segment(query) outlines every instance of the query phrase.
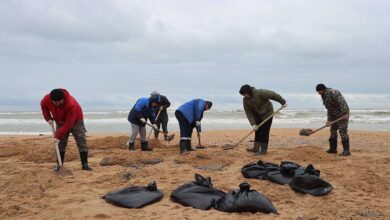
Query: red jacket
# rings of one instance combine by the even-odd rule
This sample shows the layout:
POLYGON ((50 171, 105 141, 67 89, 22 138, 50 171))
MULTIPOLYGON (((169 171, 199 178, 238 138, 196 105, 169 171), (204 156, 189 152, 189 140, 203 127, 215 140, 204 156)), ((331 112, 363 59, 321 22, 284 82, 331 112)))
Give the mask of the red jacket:
POLYGON ((62 139, 73 127, 75 123, 83 119, 83 113, 81 108, 77 101, 71 96, 67 90, 63 89, 65 97, 64 102, 61 106, 55 106, 51 101, 50 94, 45 95, 41 101, 41 106, 43 117, 47 121, 54 119, 57 125, 62 125, 55 133, 55 139, 62 139))

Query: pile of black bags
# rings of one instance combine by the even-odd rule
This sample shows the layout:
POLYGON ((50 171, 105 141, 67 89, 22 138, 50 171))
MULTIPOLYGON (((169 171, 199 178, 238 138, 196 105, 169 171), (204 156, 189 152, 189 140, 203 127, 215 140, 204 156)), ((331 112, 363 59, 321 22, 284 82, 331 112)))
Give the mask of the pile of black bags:
POLYGON ((316 169, 310 164, 305 168, 293 162, 287 161, 282 161, 279 167, 278 165, 271 163, 267 163, 259 161, 255 163, 250 163, 244 166, 241 170, 241 172, 245 178, 252 178, 264 180, 268 180, 275 183, 283 185, 288 184, 294 191, 298 192, 312 195, 317 196, 322 196, 327 194, 333 190, 332 185, 320 178, 320 171, 316 169))
POLYGON ((187 183, 181 186, 171 193, 171 200, 185 206, 190 206, 197 209, 206 210, 210 209, 214 201, 218 201, 223 198, 227 194, 224 192, 214 188, 210 177, 205 178, 199 174, 195 174, 195 181, 187 183))
POLYGON ((225 212, 250 212, 252 213, 261 212, 269 214, 270 213, 277 213, 277 211, 270 200, 262 194, 254 190, 250 190, 250 185, 247 183, 242 183, 239 185, 240 189, 238 190, 232 190, 228 192, 224 198, 218 201, 214 204, 215 209, 225 212))
POLYGON ((157 189, 157 185, 154 181, 150 183, 145 187, 141 186, 134 186, 125 188, 111 192, 107 194, 103 197, 107 202, 121 207, 130 208, 141 208, 145 206, 156 202, 160 200, 164 195, 161 191, 157 189))

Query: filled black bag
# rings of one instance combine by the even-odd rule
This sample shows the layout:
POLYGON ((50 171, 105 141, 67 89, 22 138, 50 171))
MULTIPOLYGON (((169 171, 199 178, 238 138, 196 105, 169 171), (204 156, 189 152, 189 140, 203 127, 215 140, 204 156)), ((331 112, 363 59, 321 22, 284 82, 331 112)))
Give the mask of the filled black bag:
POLYGON ((218 201, 223 198, 227 194, 224 192, 213 188, 213 185, 210 177, 205 178, 199 174, 195 174, 195 181, 187 183, 181 186, 171 193, 171 200, 177 203, 181 204, 185 206, 190 206, 197 209, 206 210, 210 209, 213 201, 218 201))
POLYGON ((286 161, 282 161, 280 166, 280 170, 268 172, 267 177, 269 180, 275 183, 283 185, 288 184, 291 182, 294 177, 294 176, 305 173, 303 172, 306 170, 299 165, 293 162, 286 161))
POLYGON ((223 199, 214 203, 214 208, 220 211, 227 212, 250 212, 252 213, 261 212, 269 214, 270 213, 278 213, 276 209, 270 200, 262 194, 254 190, 250 190, 250 185, 244 182, 239 185, 240 189, 238 190, 233 190, 229 191, 223 199))
POLYGON ((314 168, 310 163, 305 170, 306 171, 302 174, 296 175, 292 180, 289 185, 290 185, 290 188, 297 192, 308 194, 315 196, 322 196, 326 195, 332 191, 333 189, 332 185, 320 178, 320 174, 319 170, 314 169, 314 168))
POLYGON ((266 180, 268 176, 267 177, 268 172, 272 171, 276 171, 280 170, 280 166, 276 164, 272 163, 264 163, 264 162, 260 160, 255 163, 250 163, 244 166, 241 170, 242 175, 246 178, 266 180))
POLYGON ((158 201, 162 198, 164 194, 159 190, 157 189, 157 185, 154 181, 150 183, 145 187, 135 186, 125 188, 115 191, 109 193, 102 198, 107 202, 118 206, 128 208, 140 208, 158 201))

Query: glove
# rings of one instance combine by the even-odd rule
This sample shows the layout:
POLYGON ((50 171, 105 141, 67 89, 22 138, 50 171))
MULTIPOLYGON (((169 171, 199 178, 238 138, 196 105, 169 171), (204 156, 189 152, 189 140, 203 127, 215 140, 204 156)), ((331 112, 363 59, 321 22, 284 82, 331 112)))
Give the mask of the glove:
POLYGON ((162 106, 160 106, 159 110, 160 108, 160 111, 164 110, 164 107, 162 106))
POLYGON ((158 128, 156 124, 152 124, 152 128, 155 130, 159 129, 158 128))
POLYGON ((146 124, 146 120, 147 119, 143 118, 138 119, 143 123, 146 124))
POLYGON ((283 108, 286 108, 287 107, 287 103, 285 103, 284 105, 283 103, 283 108))
POLYGON ((253 130, 257 130, 258 128, 258 126, 257 125, 253 125, 253 130))
POLYGON ((196 121, 196 126, 199 127, 201 126, 201 122, 200 121, 196 121))
POLYGON ((51 127, 54 126, 54 121, 52 120, 48 120, 47 122, 51 127))
POLYGON ((60 141, 59 139, 55 138, 53 139, 53 143, 54 143, 58 145, 60 141))

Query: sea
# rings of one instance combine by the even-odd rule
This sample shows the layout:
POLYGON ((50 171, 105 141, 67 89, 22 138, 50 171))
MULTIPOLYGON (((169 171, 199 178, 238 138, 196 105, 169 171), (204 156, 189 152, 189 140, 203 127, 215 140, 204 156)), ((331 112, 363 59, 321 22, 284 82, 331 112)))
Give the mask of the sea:
MULTIPOLYGON (((360 130, 390 131, 390 94, 344 94, 351 110, 349 128, 360 130)), ((272 127, 277 128, 317 128, 323 126, 326 120, 326 110, 323 105, 319 96, 311 94, 288 94, 283 96, 288 100, 288 107, 284 109, 274 118, 272 127)), ((80 102, 84 110, 84 119, 86 127, 89 133, 125 133, 130 132, 130 125, 127 118, 130 109, 134 103, 129 102, 127 110, 125 106, 105 106, 106 109, 99 109, 99 107, 92 107, 87 104, 80 102)), ((251 129, 242 106, 242 99, 234 97, 226 99, 213 100, 214 104, 212 109, 204 113, 202 124, 203 131, 212 130, 237 129, 251 129)), ((0 135, 29 135, 50 134, 50 128, 45 122, 39 109, 39 100, 38 105, 30 111, 16 110, 10 110, 4 111, 0 109, 0 135)), ((177 120, 174 115, 174 111, 182 103, 178 102, 172 102, 172 106, 168 111, 169 118, 168 127, 170 131, 176 131, 179 129, 177 120)), ((273 102, 274 110, 280 107, 279 103, 273 102)))

